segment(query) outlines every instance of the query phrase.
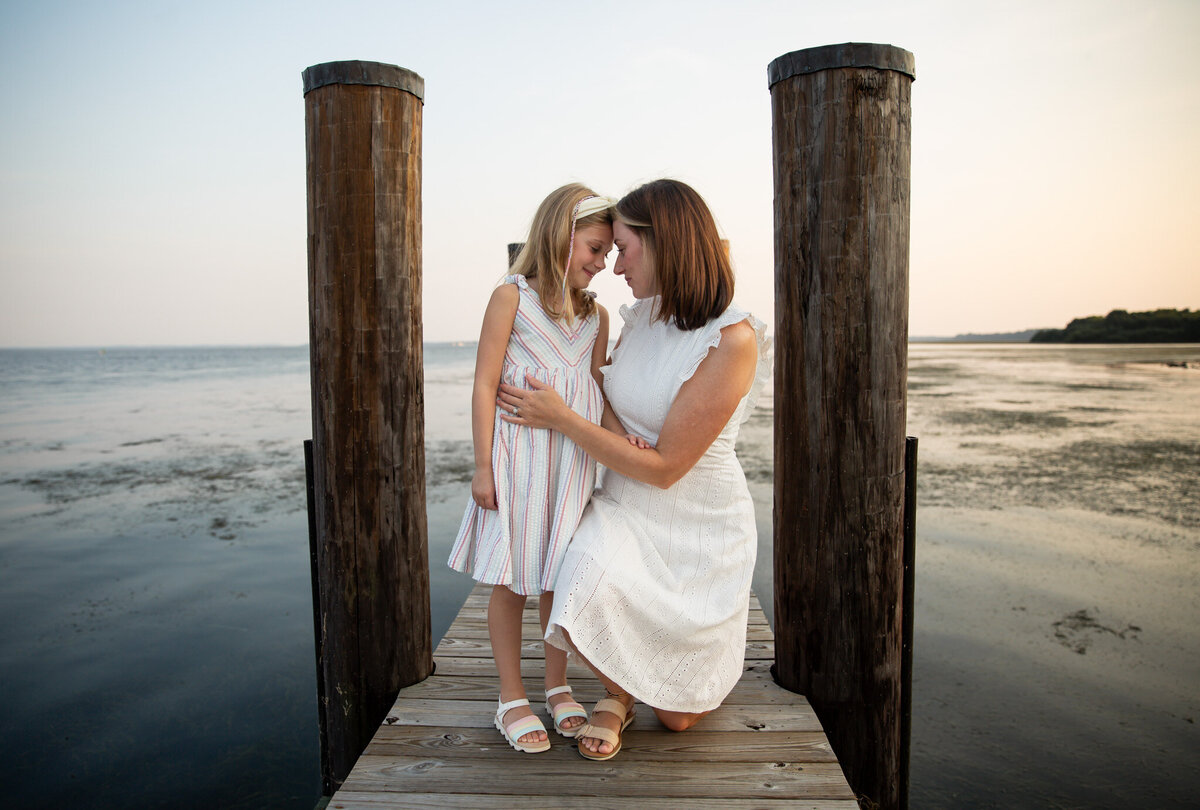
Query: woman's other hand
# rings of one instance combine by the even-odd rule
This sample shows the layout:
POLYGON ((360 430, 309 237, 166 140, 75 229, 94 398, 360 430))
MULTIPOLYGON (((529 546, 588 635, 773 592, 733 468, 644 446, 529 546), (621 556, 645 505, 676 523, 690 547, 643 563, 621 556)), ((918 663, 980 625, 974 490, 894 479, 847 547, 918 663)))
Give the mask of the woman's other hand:
POLYGON ((631 433, 627 433, 626 438, 631 445, 640 449, 652 449, 653 445, 643 438, 631 433))

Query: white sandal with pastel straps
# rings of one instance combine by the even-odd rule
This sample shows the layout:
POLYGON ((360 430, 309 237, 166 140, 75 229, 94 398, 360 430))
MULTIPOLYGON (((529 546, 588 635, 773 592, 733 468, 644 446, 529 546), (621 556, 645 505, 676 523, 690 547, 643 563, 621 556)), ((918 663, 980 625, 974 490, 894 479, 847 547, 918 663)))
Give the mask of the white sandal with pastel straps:
POLYGON ((567 738, 574 738, 586 723, 588 715, 584 707, 574 700, 563 701, 555 705, 550 702, 551 697, 564 693, 571 694, 572 688, 568 685, 563 685, 546 690, 546 710, 552 719, 554 727, 559 734, 567 738), (565 720, 573 717, 581 717, 585 722, 573 727, 565 728, 561 725, 565 720))
POLYGON ((494 722, 496 727, 515 750, 525 753, 535 753, 549 750, 550 746, 549 738, 543 741, 534 741, 526 743, 519 742, 519 738, 532 732, 545 731, 545 727, 535 714, 520 718, 505 726, 503 720, 505 713, 521 706, 529 706, 528 699, 523 698, 507 702, 499 702, 494 722))

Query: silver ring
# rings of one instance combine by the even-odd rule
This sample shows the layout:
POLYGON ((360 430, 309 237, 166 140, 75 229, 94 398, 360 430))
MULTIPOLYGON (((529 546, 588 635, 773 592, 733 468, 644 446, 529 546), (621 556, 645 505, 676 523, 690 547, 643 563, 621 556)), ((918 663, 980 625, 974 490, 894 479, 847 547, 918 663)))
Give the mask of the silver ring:
POLYGON ((519 406, 514 406, 513 411, 513 415, 515 416, 519 416, 519 406))

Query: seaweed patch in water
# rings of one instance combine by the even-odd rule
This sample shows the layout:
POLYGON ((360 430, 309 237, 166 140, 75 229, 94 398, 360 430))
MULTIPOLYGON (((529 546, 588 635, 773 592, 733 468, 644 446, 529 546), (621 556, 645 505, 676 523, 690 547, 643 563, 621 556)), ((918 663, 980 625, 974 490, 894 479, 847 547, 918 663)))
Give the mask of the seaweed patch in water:
POLYGON ((941 376, 952 377, 956 379, 965 379, 976 375, 967 371, 960 364, 945 364, 910 362, 908 373, 909 378, 925 376, 941 376))
POLYGON ((1130 639, 1137 640, 1141 628, 1130 623, 1124 629, 1119 630, 1100 624, 1096 617, 1086 609, 1081 609, 1070 614, 1052 624, 1055 639, 1065 647, 1081 655, 1086 654, 1087 649, 1097 636, 1108 634, 1123 640, 1130 639))
POLYGON ((177 442, 162 454, 147 458, 94 462, 37 471, 3 481, 36 492, 53 509, 40 513, 43 517, 62 512, 69 524, 96 520, 95 508, 121 522, 143 523, 152 516, 174 523, 187 533, 204 529, 221 540, 235 539, 234 527, 255 526, 271 514, 299 511, 305 509, 303 460, 300 451, 289 452, 270 442, 260 442, 257 446, 211 445, 177 442), (226 512, 230 517, 210 518, 226 512), (181 515, 192 519, 179 522, 181 515))
MULTIPOLYGON (((918 480, 921 504, 954 506, 968 504, 983 508, 1026 506, 1050 508, 1070 506, 1111 514, 1151 517, 1186 529, 1200 527, 1200 467, 1194 460, 1200 456, 1200 443, 1168 440, 1132 442, 1085 440, 1059 448, 1020 451, 1011 449, 1005 456, 992 456, 985 463, 976 458, 961 464, 920 462, 918 480)), ((973 442, 963 446, 992 451, 1002 449, 973 442)))
POLYGON ((1051 384, 1066 390, 1076 391, 1087 390, 1112 391, 1135 391, 1142 390, 1144 386, 1129 384, 1105 383, 1053 383, 1051 384))
POLYGON ((976 410, 962 410, 950 411, 942 415, 941 420, 949 424, 969 426, 983 433, 999 433, 1014 430, 1031 430, 1035 431, 1060 430, 1077 426, 1099 426, 1101 423, 1074 420, 1055 412, 1047 412, 1016 410, 1005 410, 981 408, 976 410))

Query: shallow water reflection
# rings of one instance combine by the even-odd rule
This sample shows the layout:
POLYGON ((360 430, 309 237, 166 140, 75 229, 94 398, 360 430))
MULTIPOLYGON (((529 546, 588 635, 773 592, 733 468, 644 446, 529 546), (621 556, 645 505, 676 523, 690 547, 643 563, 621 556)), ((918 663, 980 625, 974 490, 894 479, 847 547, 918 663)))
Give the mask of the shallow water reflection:
MULTIPOLYGON (((0 610, 20 620, 0 624, 0 676, 10 691, 0 751, 12 774, 9 801, 19 806, 312 807, 318 791, 315 680, 301 441, 310 435, 307 348, 0 352, 0 610)), ((1200 347, 1072 347, 925 344, 909 347, 909 433, 920 438, 913 782, 913 807, 1184 806, 1199 792, 1196 679, 1200 674, 1200 418, 1200 347)), ((434 637, 443 634, 473 583, 444 566, 473 473, 468 409, 475 346, 426 346, 426 471, 434 637)), ((768 388, 737 443, 758 512, 760 542, 754 585, 770 615, 773 392, 768 388)))

